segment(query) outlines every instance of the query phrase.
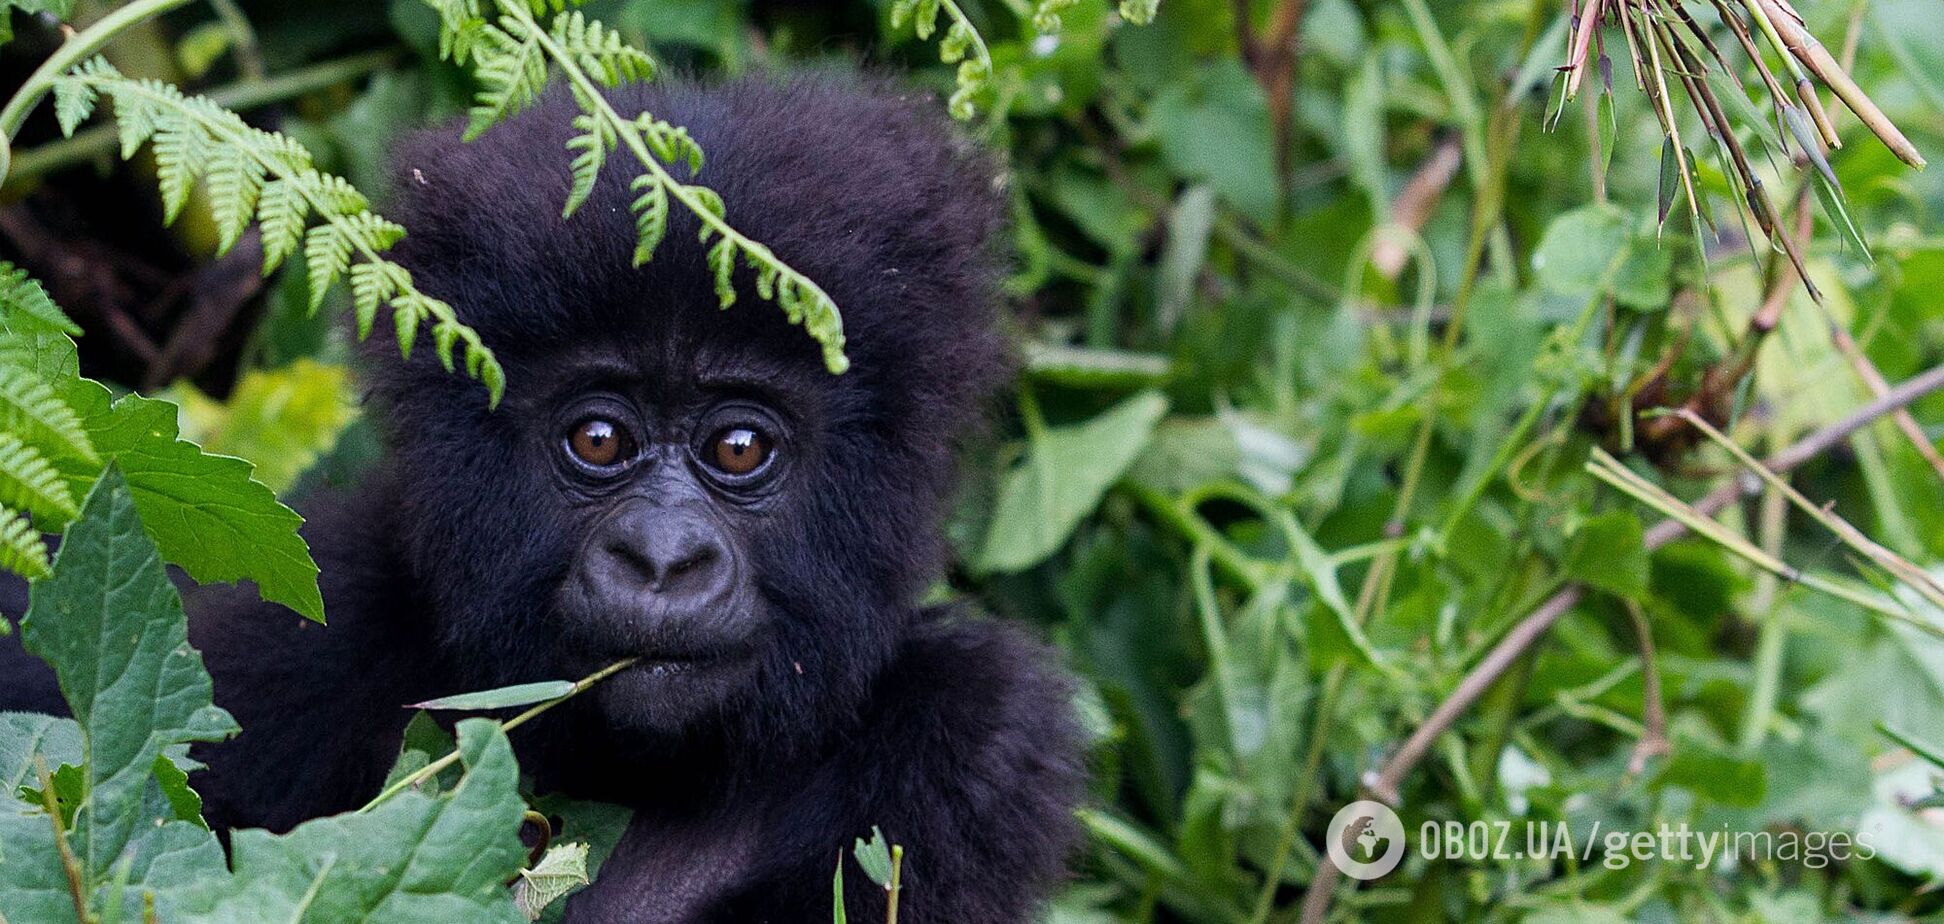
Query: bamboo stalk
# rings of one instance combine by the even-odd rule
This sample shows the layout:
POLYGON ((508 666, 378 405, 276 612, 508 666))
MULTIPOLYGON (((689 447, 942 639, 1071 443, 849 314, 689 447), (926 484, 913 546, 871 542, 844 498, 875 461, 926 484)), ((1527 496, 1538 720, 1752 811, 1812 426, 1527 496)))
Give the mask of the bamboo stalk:
POLYGON ((1899 159, 1912 166, 1922 168, 1928 163, 1914 146, 1849 75, 1819 41, 1804 28, 1799 17, 1777 5, 1777 0, 1742 0, 1774 29, 1787 50, 1820 80, 1832 89, 1843 102, 1899 159))

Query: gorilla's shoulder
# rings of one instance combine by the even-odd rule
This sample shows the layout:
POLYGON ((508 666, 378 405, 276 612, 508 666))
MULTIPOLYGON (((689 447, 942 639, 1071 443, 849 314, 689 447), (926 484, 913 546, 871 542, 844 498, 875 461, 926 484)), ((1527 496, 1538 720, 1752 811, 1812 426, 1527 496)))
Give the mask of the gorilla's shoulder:
POLYGON ((1016 798, 1021 788, 1048 787, 1034 796, 1063 800, 1075 797, 1083 776, 1083 736, 1073 702, 1073 684, 1058 666, 1056 652, 1017 626, 958 607, 940 607, 921 612, 875 698, 891 715, 883 716, 916 747, 935 748, 963 762, 953 772, 961 784, 998 786, 1016 798))

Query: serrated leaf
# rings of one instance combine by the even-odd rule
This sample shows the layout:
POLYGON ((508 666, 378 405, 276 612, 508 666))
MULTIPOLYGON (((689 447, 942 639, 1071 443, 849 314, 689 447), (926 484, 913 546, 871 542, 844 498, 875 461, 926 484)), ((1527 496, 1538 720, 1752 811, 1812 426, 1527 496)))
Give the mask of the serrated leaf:
POLYGON ((475 66, 474 73, 481 86, 469 111, 469 124, 464 138, 470 140, 522 110, 534 100, 544 85, 546 60, 536 33, 516 39, 498 26, 482 25, 472 50, 475 66))
POLYGON ((1146 446, 1168 403, 1162 395, 1152 391, 1137 394, 1089 421, 1071 426, 1050 428, 1030 442, 1025 458, 1005 475, 979 558, 979 568, 989 572, 1023 571, 1055 552, 1146 446))
POLYGON ((203 801, 189 784, 188 772, 179 766, 164 753, 156 757, 151 770, 161 796, 173 814, 173 820, 185 822, 207 830, 208 826, 202 815, 203 801))
MULTIPOLYGON (((303 519, 278 501, 271 490, 251 478, 251 464, 240 459, 203 453, 195 444, 178 439, 177 409, 167 402, 129 394, 115 401, 105 387, 89 380, 75 380, 63 393, 78 413, 101 456, 114 461, 127 480, 143 523, 166 559, 200 582, 254 581, 264 599, 280 603, 313 620, 323 621, 323 605, 317 582, 318 569, 298 531, 303 519)), ((61 464, 71 486, 85 488, 94 479, 96 469, 61 464)))
POLYGON ((186 617, 155 545, 144 530, 130 487, 119 468, 111 464, 91 491, 78 520, 66 534, 51 575, 33 586, 29 611, 21 623, 23 645, 54 668, 66 700, 86 740, 82 802, 71 839, 90 891, 108 880, 141 825, 145 791, 165 748, 184 742, 221 740, 237 731, 232 717, 212 703, 211 682, 198 653, 188 645, 186 617))
POLYGON ((71 719, 28 713, 0 712, 0 799, 35 781, 34 757, 38 754, 49 768, 80 764, 84 761, 81 727, 71 719))
POLYGON ((273 368, 248 370, 235 383, 227 399, 217 402, 187 382, 179 382, 161 396, 178 403, 182 437, 201 446, 205 453, 240 456, 257 462, 251 477, 277 492, 288 488, 338 442, 340 434, 357 418, 357 395, 346 366, 301 358, 273 368))
POLYGON ((890 844, 879 827, 873 825, 870 840, 859 838, 854 841, 853 854, 859 865, 873 881, 881 887, 890 888, 893 862, 890 844))
POLYGON ((50 298, 41 284, 29 276, 27 272, 6 261, 0 261, 0 326, 11 326, 25 319, 70 336, 79 336, 83 331, 50 298))
POLYGON ((256 829, 234 832, 231 845, 233 877, 208 880, 163 896, 161 919, 182 924, 237 924, 266 921, 324 924, 346 921, 456 921, 516 924, 525 920, 503 883, 519 874, 526 852, 517 835, 526 807, 517 790, 518 772, 510 745, 495 723, 475 718, 458 725, 458 748, 468 772, 454 789, 439 798, 406 791, 368 811, 308 821, 283 836, 256 829))
POLYGON ((538 920, 547 907, 591 881, 588 868, 589 844, 577 843, 554 844, 531 869, 522 870, 513 887, 515 904, 528 920, 538 920))
POLYGON ((364 262, 351 267, 349 274, 358 339, 362 340, 369 336, 379 308, 398 292, 398 278, 391 272, 392 264, 364 262))

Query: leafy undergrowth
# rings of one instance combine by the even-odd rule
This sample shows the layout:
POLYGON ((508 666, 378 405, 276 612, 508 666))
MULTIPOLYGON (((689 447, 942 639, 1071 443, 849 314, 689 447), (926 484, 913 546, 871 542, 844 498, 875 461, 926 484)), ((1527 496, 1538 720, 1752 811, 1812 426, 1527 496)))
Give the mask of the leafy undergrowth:
MULTIPOLYGON (((19 258, 78 310, 76 325, 18 270, 0 276, 0 562, 37 580, 27 640, 58 666, 79 720, 0 716, 0 911, 22 921, 159 918, 489 920, 550 914, 597 869, 627 819, 617 809, 520 800, 498 726, 414 721, 384 802, 277 838, 238 832, 227 865, 184 783, 184 742, 222 734, 158 559, 205 581, 246 579, 300 614, 321 616, 314 568, 279 497, 354 477, 375 443, 357 414, 332 313, 430 323, 449 349, 465 338, 384 267, 396 231, 345 189, 382 189, 382 148, 396 133, 469 110, 481 129, 524 103, 549 72, 576 87, 584 108, 558 170, 581 190, 604 168, 632 176, 644 256, 674 207, 711 215, 714 272, 754 265, 776 305, 800 321, 841 369, 841 307, 747 236, 689 169, 700 156, 677 125, 601 107, 590 88, 648 70, 644 50, 712 75, 847 52, 902 64, 1007 165, 1009 296, 1024 360, 998 440, 973 451, 953 536, 959 564, 939 589, 1040 628, 1066 652, 1097 740, 1088 845, 1054 922, 1904 920, 1943 913, 1943 749, 1944 387, 1944 179, 1911 166, 1944 146, 1944 56, 1926 0, 1525 3, 1317 0, 832 4, 814 9, 636 0, 567 4, 402 0, 382 10, 305 17, 265 4, 241 31, 189 8, 146 35, 171 61, 110 45, 116 69, 67 70, 66 125, 17 123, 8 193, 104 227, 127 224, 127 186, 153 187, 178 221, 155 239, 196 268, 261 267, 249 237, 286 259, 211 332, 206 310, 147 311, 156 283, 125 250, 78 282, 46 253, 19 258), (1360 795, 1397 805, 1409 847, 1395 872, 1346 885, 1327 858, 1331 815, 1360 795), (241 146, 224 157, 120 164, 106 181, 74 164, 113 161, 120 130, 81 123, 84 94, 169 115, 151 143, 241 146), (1708 857, 1637 854, 1628 835, 1680 829, 1767 837, 1708 857), (232 342, 165 402, 98 383, 171 379, 171 342, 232 342), (191 85, 280 128, 270 137, 145 81, 191 85), (538 861, 513 836, 528 810, 567 822, 538 861), (165 684, 143 693, 89 679, 104 669, 165 684), (296 212, 276 198, 302 187, 329 207, 296 212), (89 378, 70 338, 87 328, 89 378), (69 531, 53 561, 39 534, 69 531)), ((852 851, 850 888, 893 887, 898 851, 874 838, 852 851)), ((557 686, 487 694, 500 706, 561 694, 557 686)), ((9 208, 9 236, 40 211, 9 208)), ((65 16, 63 2, 10 4, 65 16)))

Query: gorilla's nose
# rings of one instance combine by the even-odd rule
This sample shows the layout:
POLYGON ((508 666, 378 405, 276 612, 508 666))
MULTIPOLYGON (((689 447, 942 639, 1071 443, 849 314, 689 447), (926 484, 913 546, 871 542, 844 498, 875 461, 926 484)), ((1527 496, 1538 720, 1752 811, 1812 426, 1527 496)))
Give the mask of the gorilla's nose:
POLYGON ((655 603, 677 609, 707 605, 726 595, 733 579, 731 556, 717 524, 701 510, 643 506, 623 511, 609 521, 590 552, 595 559, 590 570, 598 594, 620 602, 655 603))

